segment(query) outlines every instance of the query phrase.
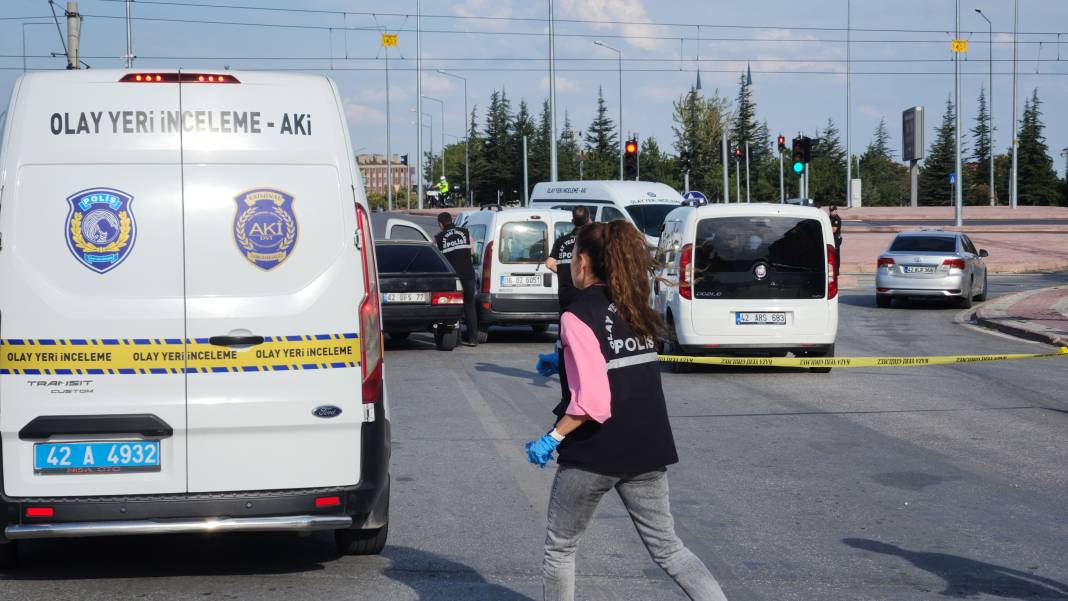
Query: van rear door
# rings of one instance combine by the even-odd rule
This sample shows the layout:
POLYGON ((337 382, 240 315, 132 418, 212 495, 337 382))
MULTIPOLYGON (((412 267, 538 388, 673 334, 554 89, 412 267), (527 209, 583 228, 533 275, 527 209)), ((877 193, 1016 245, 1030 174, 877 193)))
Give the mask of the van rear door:
POLYGON ((178 110, 178 86, 120 83, 121 72, 89 70, 25 75, 15 87, 4 158, 6 178, 0 201, 0 231, 2 235, 0 303, 2 348, 0 366, 0 431, 2 435, 3 493, 14 497, 57 497, 181 493, 186 491, 186 408, 185 403, 182 209, 179 132, 160 129, 164 113, 178 110))
POLYGON ((502 214, 497 246, 493 249, 499 268, 494 270, 496 281, 492 282, 493 291, 505 295, 555 294, 553 275, 544 265, 546 259, 551 248, 549 215, 544 220, 539 216, 521 217, 502 214))
POLYGON ((239 84, 182 83, 183 117, 189 119, 184 135, 185 253, 188 336, 194 340, 188 383, 189 492, 289 489, 353 485, 360 481, 362 407, 358 341, 358 305, 364 293, 362 266, 355 238, 357 229, 352 164, 336 91, 325 77, 234 72, 239 84))

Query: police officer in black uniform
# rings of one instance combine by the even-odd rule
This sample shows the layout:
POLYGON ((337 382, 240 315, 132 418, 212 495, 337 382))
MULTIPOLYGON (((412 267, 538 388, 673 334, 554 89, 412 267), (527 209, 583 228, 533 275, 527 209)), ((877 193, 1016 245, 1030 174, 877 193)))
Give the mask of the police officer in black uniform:
MULTIPOLYGON (((579 290, 574 284, 571 272, 571 264, 577 231, 590 221, 588 208, 581 206, 577 206, 572 209, 572 223, 574 227, 570 233, 557 239, 552 247, 550 256, 546 261, 546 266, 552 271, 557 273, 559 310, 561 315, 565 312, 570 304, 578 294, 579 290)), ((566 401, 570 400, 570 392, 565 371, 562 346, 557 342, 557 354, 558 372, 561 383, 562 400, 566 401)))
POLYGON ((476 298, 476 281, 473 266, 474 247, 471 235, 467 229, 455 225, 451 213, 443 212, 437 216, 440 232, 434 237, 438 247, 446 257, 461 280, 463 291, 464 308, 467 331, 467 340, 460 340, 466 346, 477 346, 478 332, 476 298))
POLYGON ((836 253, 835 254, 835 275, 837 276, 840 270, 842 237, 842 220, 837 211, 837 205, 833 203, 830 207, 829 212, 836 253))

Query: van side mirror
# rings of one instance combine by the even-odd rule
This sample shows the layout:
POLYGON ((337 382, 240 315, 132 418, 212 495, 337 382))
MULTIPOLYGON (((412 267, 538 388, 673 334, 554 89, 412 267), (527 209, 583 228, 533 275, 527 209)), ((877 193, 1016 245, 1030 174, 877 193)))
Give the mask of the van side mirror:
POLYGON ((980 249, 979 252, 979 256, 983 258, 985 258, 989 256, 989 252, 988 251, 984 249, 980 249))

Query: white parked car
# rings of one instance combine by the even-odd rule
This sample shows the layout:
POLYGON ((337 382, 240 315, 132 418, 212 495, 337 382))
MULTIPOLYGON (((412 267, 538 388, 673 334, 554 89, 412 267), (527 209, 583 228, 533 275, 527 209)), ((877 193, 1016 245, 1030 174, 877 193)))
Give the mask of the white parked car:
POLYGON ((327 77, 259 72, 116 71, 90 70, 26 74, 15 85, 0 156, 2 194, 0 268, 0 426, 2 462, 0 561, 11 564, 20 539, 193 532, 334 530, 341 553, 377 553, 385 543, 388 525, 390 424, 383 372, 381 314, 371 222, 338 91, 327 77))
POLYGON ((653 304, 670 329, 663 343, 664 353, 688 355, 786 355, 822 357, 834 356, 838 325, 837 279, 834 267, 835 252, 829 217, 820 209, 790 205, 751 203, 677 208, 666 217, 656 256, 658 269, 653 304))

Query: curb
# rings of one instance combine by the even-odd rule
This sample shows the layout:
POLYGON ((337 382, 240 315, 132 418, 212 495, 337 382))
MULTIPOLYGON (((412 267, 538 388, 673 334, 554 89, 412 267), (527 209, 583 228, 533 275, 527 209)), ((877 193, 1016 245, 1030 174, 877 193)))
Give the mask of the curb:
MULTIPOLYGON (((1026 326, 1026 320, 1019 320, 1005 321, 1013 318, 1003 315, 993 315, 987 314, 998 311, 993 307, 984 306, 978 308, 974 314, 974 318, 977 325, 1027 340, 1045 343, 1053 346, 1068 347, 1068 338, 1032 329, 1026 326)), ((1010 306, 1029 296, 1063 286, 1050 287, 1016 293, 1002 297, 995 301, 997 305, 1010 306)))

